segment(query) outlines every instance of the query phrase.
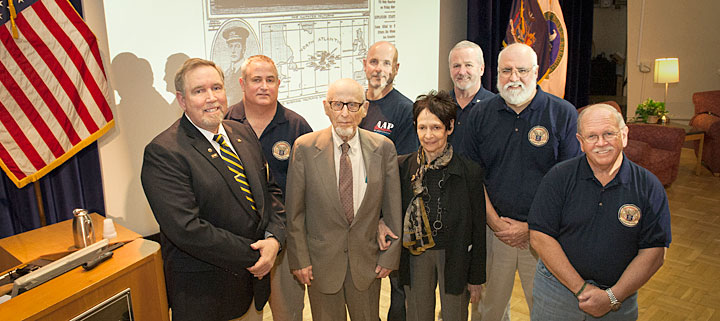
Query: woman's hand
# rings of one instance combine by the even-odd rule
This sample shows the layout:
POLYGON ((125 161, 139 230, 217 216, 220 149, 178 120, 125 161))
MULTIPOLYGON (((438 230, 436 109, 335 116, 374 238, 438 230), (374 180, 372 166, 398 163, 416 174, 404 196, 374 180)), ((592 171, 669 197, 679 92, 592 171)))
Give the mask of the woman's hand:
POLYGON ((398 239, 398 236, 394 234, 390 228, 385 224, 382 218, 379 221, 377 231, 377 240, 379 247, 381 251, 387 250, 391 244, 392 239, 398 239))

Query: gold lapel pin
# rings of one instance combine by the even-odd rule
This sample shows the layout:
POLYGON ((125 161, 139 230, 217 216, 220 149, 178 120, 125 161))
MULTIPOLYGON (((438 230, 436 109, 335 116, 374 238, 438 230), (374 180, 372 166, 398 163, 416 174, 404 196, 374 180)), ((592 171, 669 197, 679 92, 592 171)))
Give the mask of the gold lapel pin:
POLYGON ((242 141, 242 139, 238 138, 237 141, 237 143, 241 143, 242 141))
POLYGON ((218 156, 218 154, 217 153, 213 153, 212 155, 211 153, 211 158, 217 158, 218 156))
POLYGON ((215 151, 211 148, 208 148, 207 150, 208 152, 212 152, 215 151))

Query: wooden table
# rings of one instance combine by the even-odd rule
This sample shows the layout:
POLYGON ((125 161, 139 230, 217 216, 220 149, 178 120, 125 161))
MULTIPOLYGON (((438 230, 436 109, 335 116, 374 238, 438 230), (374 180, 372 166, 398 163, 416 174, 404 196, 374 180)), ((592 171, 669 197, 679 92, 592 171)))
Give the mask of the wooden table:
MULTIPOLYGON (((23 263, 28 263, 40 257, 59 255, 57 256, 63 256, 77 250, 74 246, 74 240, 72 232, 72 219, 5 238, 0 239, 0 271, 5 271, 23 263), (43 242, 38 240, 53 240, 50 242, 43 242)), ((115 226, 118 234, 116 238, 110 239, 110 244, 121 242, 129 242, 142 236, 116 223, 115 226)), ((91 216, 93 223, 95 234, 95 240, 102 240, 103 234, 103 223, 104 217, 96 213, 92 213, 91 216)))
POLYGON ((696 176, 700 175, 702 164, 702 158, 704 143, 704 131, 692 126, 671 121, 663 125, 665 126, 679 128, 683 129, 686 135, 685 137, 685 141, 699 141, 699 147, 698 152, 696 157, 697 159, 696 163, 695 172, 696 176))
MULTIPOLYGON (((144 239, 138 234, 115 223, 118 236, 110 240, 111 244, 124 241, 125 245, 113 251, 113 256, 90 271, 77 267, 5 302, 0 305, 0 320, 69 320, 95 307, 129 288, 133 314, 136 320, 169 320, 168 308, 160 248, 158 243, 144 239)), ((0 240, 0 269, 5 271, 20 264, 29 262, 38 258, 66 254, 75 250, 72 232, 72 219, 0 240)), ((92 215, 97 240, 102 239, 103 217, 96 214, 92 215)))

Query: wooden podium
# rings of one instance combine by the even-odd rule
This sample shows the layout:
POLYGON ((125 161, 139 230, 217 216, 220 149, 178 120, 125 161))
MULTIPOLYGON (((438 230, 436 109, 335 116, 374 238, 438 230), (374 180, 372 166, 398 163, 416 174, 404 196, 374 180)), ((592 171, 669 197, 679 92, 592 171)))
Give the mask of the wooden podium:
MULTIPOLYGON (((127 244, 115 250, 113 256, 90 271, 78 267, 1 304, 0 305, 0 320, 70 320, 97 306, 117 294, 129 289, 134 320, 169 320, 168 308, 160 248, 158 243, 148 240, 142 239, 140 235, 115 223, 118 236, 110 240, 110 244, 123 242, 127 244)), ((72 232, 72 219, 0 240, 0 270, 5 271, 41 257, 56 257, 75 249, 72 232)), ((102 239, 103 217, 96 214, 92 214, 97 240, 102 239)))

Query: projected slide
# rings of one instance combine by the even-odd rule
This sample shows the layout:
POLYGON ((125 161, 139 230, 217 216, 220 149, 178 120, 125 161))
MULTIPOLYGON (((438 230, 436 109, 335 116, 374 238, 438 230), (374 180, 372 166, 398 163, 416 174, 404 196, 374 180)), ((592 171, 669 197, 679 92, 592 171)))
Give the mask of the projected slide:
POLYGON ((326 0, 322 1, 253 1, 239 2, 215 0, 205 0, 205 21, 208 56, 225 70, 228 103, 232 105, 241 99, 238 81, 240 77, 240 65, 247 57, 261 53, 270 57, 276 62, 281 82, 279 97, 286 105, 324 98, 329 83, 341 78, 352 78, 363 84, 366 80, 363 70, 362 61, 366 54, 369 44, 381 40, 395 41, 395 1, 326 0))

